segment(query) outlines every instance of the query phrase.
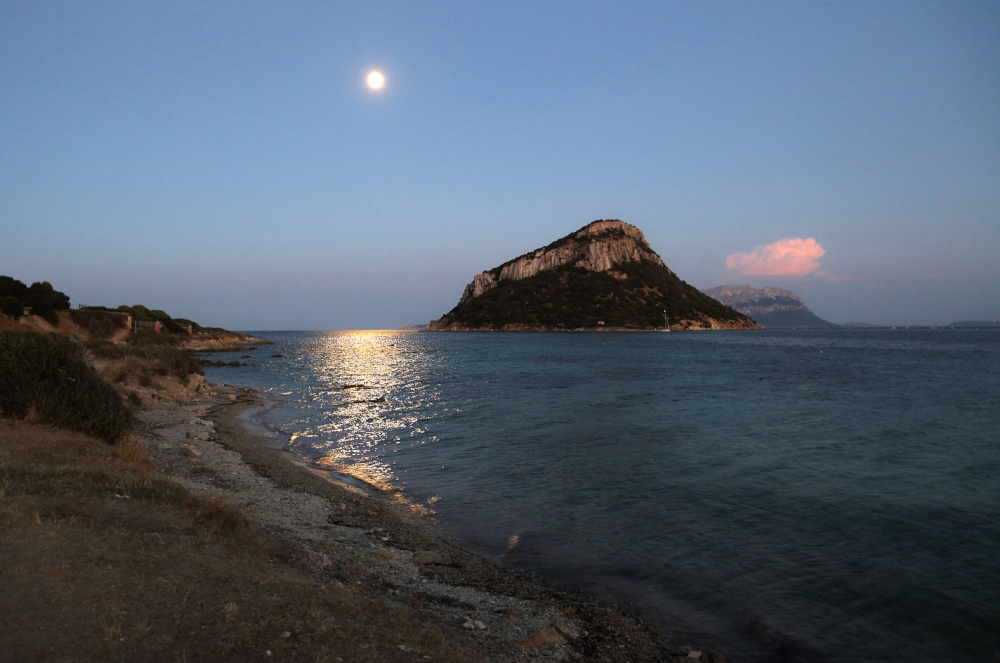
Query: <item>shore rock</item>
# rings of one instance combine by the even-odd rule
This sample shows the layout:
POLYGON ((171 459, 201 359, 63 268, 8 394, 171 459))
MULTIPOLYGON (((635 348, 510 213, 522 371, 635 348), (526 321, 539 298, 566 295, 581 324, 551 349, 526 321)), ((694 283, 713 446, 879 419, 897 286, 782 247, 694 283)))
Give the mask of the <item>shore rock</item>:
POLYGON ((527 647, 539 647, 546 644, 562 642, 564 639, 562 635, 555 626, 549 626, 538 631, 531 637, 523 642, 523 645, 527 647))
POLYGON ((564 620, 557 620, 552 626, 562 635, 570 639, 574 639, 579 638, 582 634, 576 627, 564 620))
POLYGON ((193 459, 199 459, 203 457, 202 453, 189 446, 186 445, 181 447, 181 453, 186 457, 193 459))

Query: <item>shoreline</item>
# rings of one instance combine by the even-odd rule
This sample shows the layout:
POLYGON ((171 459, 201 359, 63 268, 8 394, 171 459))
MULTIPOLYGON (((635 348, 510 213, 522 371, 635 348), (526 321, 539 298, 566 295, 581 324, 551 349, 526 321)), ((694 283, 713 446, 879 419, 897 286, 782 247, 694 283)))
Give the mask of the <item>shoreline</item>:
POLYGON ((568 328, 561 328, 527 325, 506 325, 500 328, 490 327, 475 327, 453 326, 441 328, 424 328, 417 330, 394 330, 398 331, 417 331, 422 333, 490 332, 488 333, 507 332, 523 333, 534 332, 551 333, 618 332, 633 332, 637 333, 650 332, 675 332, 726 331, 759 331, 765 328, 758 326, 685 326, 679 324, 666 328, 596 327, 568 328))
POLYGON ((679 646, 663 642, 662 637, 638 619, 589 598, 571 595, 517 573, 499 568, 461 542, 435 532, 420 512, 374 489, 372 495, 313 470, 246 428, 241 414, 265 403, 253 390, 209 382, 211 396, 171 408, 146 409, 138 414, 136 430, 160 471, 200 495, 223 498, 253 522, 263 533, 279 542, 306 571, 328 585, 353 586, 383 600, 416 609, 440 635, 468 656, 496 661, 543 660, 590 661, 703 661, 725 663, 725 656, 701 651, 687 643, 679 646))

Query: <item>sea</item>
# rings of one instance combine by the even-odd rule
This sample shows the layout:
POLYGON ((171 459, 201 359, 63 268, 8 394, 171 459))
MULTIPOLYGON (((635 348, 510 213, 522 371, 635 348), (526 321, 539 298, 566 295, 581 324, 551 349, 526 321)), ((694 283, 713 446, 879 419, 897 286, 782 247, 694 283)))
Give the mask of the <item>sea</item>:
MULTIPOLYGON (((634 613, 678 646, 689 644, 725 653, 729 661, 1000 661, 1000 330, 829 329, 748 331, 543 333, 430 333, 395 331, 252 332, 274 343, 245 352, 242 367, 206 368, 207 380, 256 388, 268 404, 247 413, 247 425, 304 461, 375 495, 393 495, 423 514, 422 520, 499 564, 634 613)), ((232 353, 206 357, 232 360, 232 353)))

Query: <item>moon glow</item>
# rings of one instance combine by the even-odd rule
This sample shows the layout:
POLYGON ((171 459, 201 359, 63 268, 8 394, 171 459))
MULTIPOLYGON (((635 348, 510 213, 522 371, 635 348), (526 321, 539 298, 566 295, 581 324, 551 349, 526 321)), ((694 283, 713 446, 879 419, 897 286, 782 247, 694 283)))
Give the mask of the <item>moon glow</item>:
POLYGON ((374 70, 369 73, 366 80, 368 87, 372 90, 376 91, 382 89, 385 83, 385 77, 380 71, 374 70))

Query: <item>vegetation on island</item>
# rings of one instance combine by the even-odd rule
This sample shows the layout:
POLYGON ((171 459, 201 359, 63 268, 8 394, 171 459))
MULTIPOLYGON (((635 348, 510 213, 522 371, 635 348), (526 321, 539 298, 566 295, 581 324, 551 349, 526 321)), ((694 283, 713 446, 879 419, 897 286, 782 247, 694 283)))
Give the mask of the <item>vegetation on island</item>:
POLYGON ((543 271, 529 278, 502 281, 499 285, 458 305, 443 318, 451 324, 471 328, 501 329, 505 327, 521 327, 561 329, 601 328, 654 329, 663 327, 665 310, 668 324, 674 325, 684 320, 700 320, 705 316, 721 321, 752 322, 745 316, 705 295, 673 274, 668 268, 648 261, 632 261, 616 265, 615 270, 626 278, 618 278, 606 272, 595 272, 567 265, 543 271))

